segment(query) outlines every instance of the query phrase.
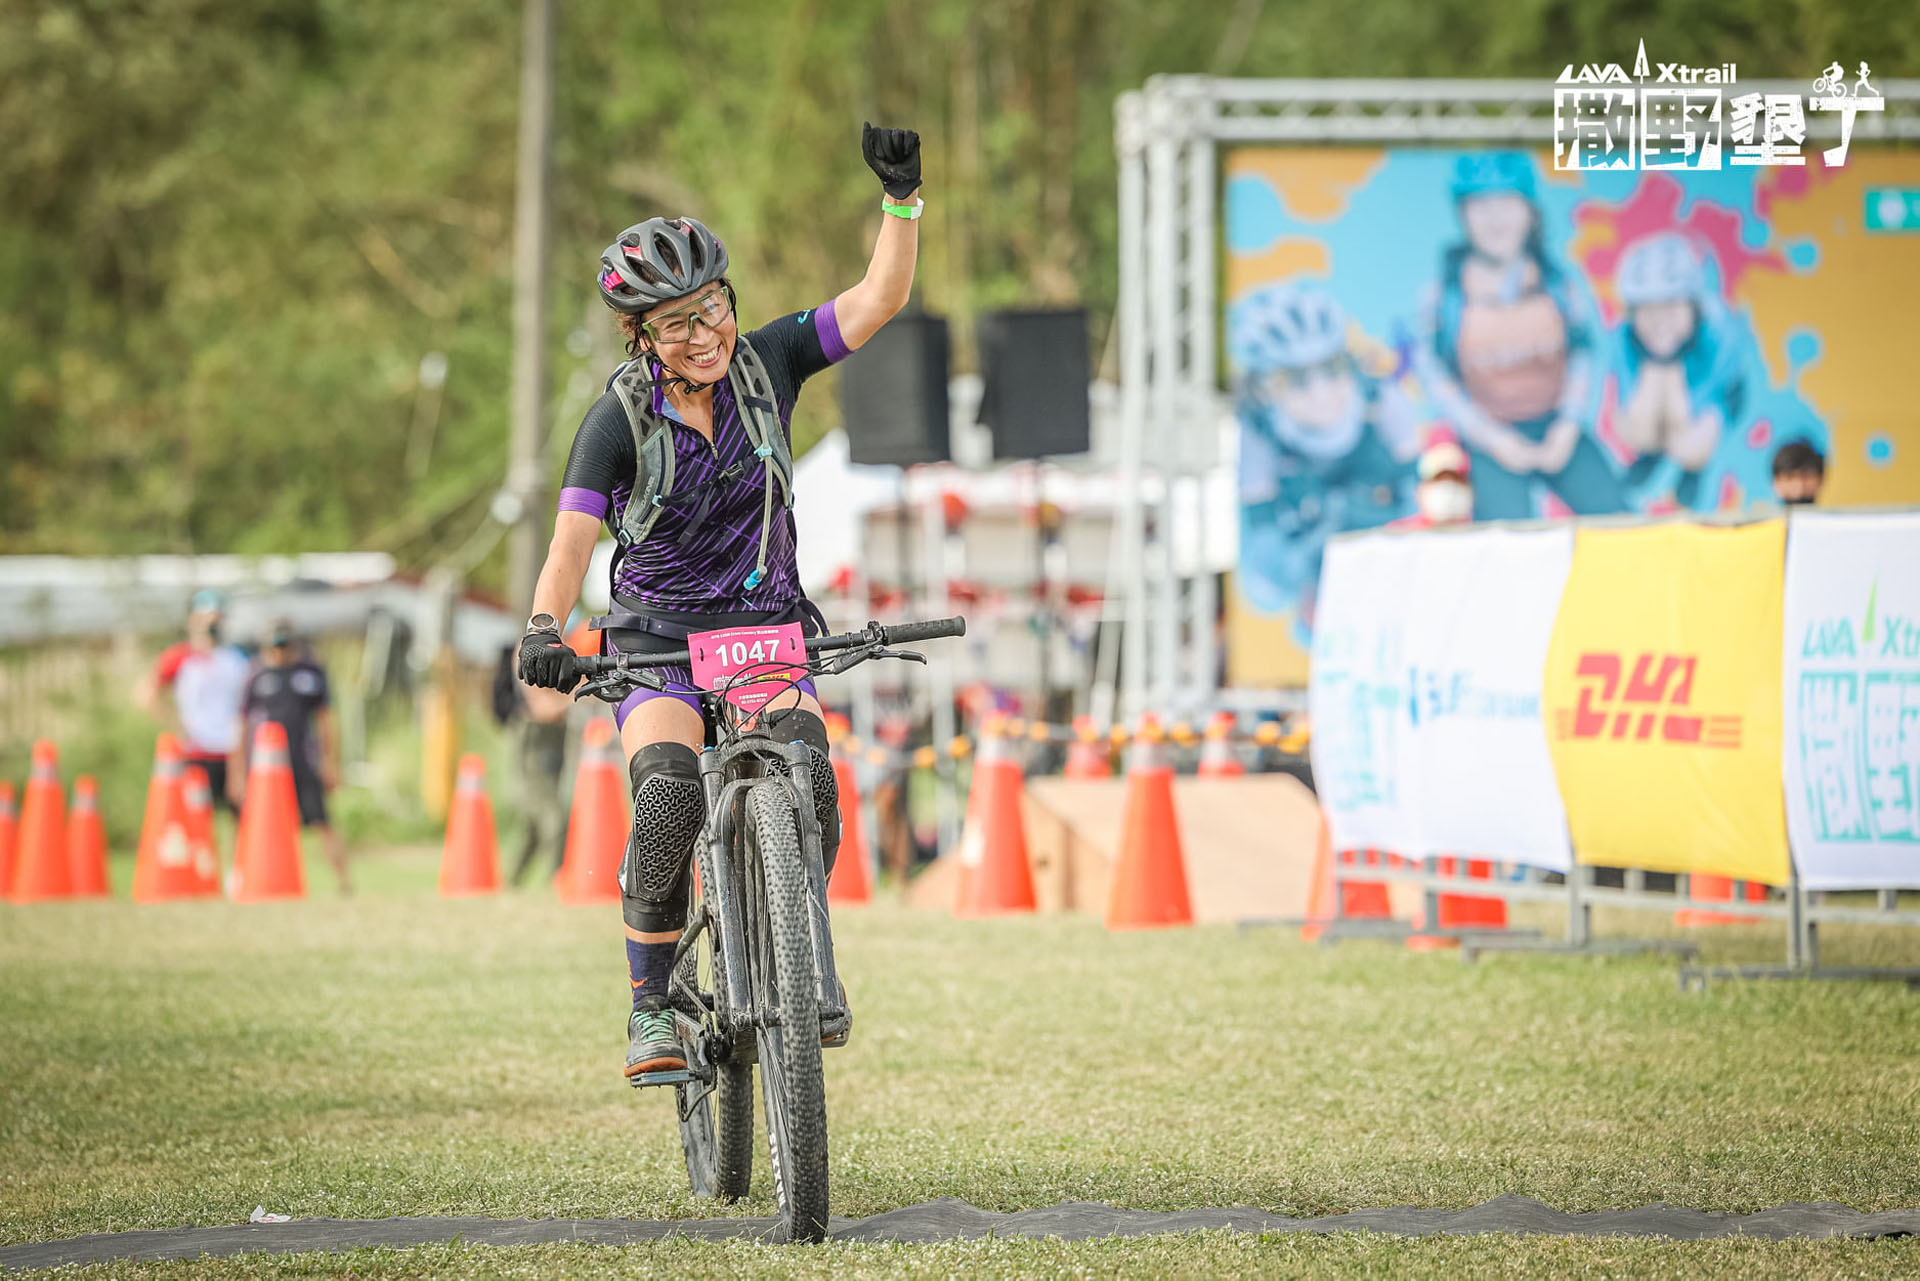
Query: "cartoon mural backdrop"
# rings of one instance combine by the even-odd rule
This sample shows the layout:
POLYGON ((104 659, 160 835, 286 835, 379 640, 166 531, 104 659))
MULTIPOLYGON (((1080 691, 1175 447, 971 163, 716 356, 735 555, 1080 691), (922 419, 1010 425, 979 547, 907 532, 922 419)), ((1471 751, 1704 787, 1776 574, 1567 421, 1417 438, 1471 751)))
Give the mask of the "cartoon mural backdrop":
POLYGON ((1827 505, 1920 502, 1920 381, 1913 375, 1906 314, 1920 291, 1920 220, 1883 216, 1892 203, 1920 204, 1920 154, 1855 149, 1844 168, 1730 168, 1717 171, 1554 172, 1549 152, 1252 148, 1234 151, 1226 164, 1226 344, 1241 427, 1242 528, 1234 679, 1264 684, 1303 669, 1294 645, 1310 632, 1318 571, 1328 537, 1411 515, 1419 452, 1439 439, 1455 439, 1469 455, 1476 520, 1626 512, 1735 511, 1771 501, 1771 458, 1788 441, 1807 441, 1828 458, 1827 505))

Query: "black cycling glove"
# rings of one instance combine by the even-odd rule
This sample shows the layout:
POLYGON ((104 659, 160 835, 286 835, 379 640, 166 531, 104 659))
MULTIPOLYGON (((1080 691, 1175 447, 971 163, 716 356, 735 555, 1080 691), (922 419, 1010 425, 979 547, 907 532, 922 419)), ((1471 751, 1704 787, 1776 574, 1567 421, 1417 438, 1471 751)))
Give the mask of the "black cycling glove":
POLYGON ((881 180, 886 193, 896 199, 905 199, 921 186, 920 137, 914 130, 877 127, 863 122, 862 146, 866 162, 881 180))
POLYGON ((522 681, 532 686, 566 691, 572 689, 580 678, 574 669, 574 653, 559 635, 546 631, 530 631, 524 636, 520 646, 519 671, 522 681))

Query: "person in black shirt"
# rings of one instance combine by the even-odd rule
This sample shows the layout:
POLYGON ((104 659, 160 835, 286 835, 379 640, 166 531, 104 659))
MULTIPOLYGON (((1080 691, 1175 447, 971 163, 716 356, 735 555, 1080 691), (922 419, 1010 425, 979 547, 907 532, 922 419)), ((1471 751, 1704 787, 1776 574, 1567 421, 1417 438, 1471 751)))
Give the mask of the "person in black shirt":
POLYGON ((351 891, 346 848, 342 837, 329 821, 325 797, 338 783, 337 743, 332 726, 328 685, 323 668, 298 652, 293 626, 284 618, 270 622, 261 658, 248 683, 242 706, 242 734, 229 775, 236 805, 240 801, 238 781, 246 777, 245 756, 258 725, 271 721, 285 729, 301 825, 317 829, 344 895, 351 891))

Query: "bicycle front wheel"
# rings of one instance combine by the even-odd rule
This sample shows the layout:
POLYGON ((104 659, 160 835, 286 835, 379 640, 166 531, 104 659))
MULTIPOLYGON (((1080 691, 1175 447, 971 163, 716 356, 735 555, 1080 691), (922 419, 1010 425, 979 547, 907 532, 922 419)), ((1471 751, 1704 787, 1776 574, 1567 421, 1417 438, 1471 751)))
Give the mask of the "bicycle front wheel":
POLYGON ((747 828, 750 874, 759 885, 754 922, 753 982, 756 1006, 763 1020, 758 1033, 760 1074, 780 1222, 776 1234, 782 1240, 818 1242, 825 1237, 828 1220, 828 1154, 817 984, 810 927, 809 880, 803 858, 793 791, 783 780, 770 779, 755 786, 748 794, 747 828))

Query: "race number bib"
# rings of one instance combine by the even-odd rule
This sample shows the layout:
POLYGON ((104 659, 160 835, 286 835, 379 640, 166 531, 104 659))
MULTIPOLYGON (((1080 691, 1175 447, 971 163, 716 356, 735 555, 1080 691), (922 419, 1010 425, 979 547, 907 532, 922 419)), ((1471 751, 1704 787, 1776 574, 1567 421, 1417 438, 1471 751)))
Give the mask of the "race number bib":
POLYGON ((728 702, 746 711, 756 711, 804 676, 805 653, 801 623, 739 627, 690 634, 688 639, 693 680, 699 688, 722 693, 728 702))

